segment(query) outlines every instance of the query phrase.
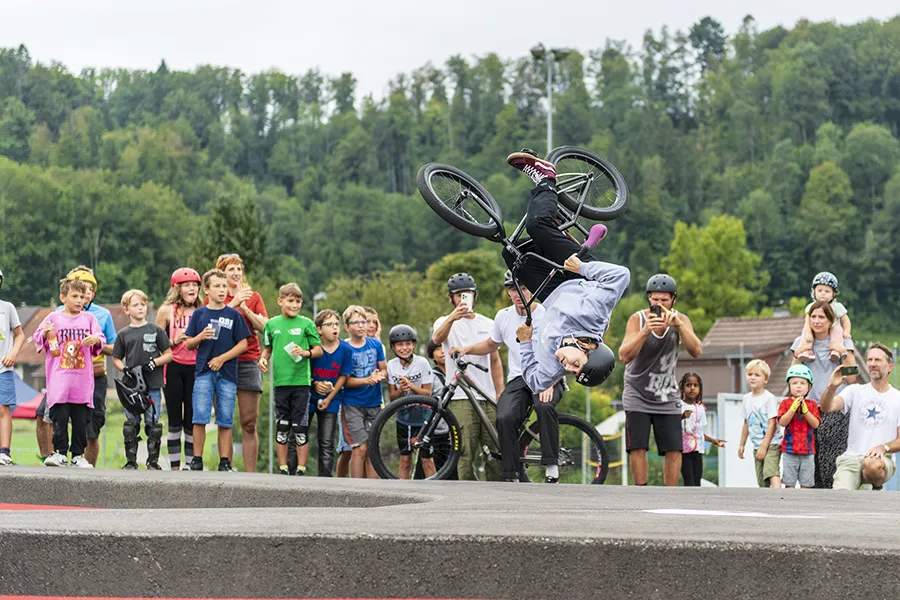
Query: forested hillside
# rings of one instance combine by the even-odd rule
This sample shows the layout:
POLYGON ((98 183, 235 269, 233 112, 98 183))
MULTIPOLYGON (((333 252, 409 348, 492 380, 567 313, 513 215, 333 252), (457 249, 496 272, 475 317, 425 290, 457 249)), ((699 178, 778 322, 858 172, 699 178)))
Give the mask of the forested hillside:
MULTIPOLYGON (((477 176, 496 197, 509 221, 523 215, 529 182, 504 164, 506 154, 525 145, 545 152, 545 67, 528 57, 460 56, 395 77, 386 98, 357 98, 353 73, 244 73, 230 68, 202 66, 191 72, 171 71, 163 61, 155 72, 89 69, 74 75, 63 64, 40 64, 23 47, 0 50, 0 266, 7 277, 2 294, 14 302, 46 303, 54 296, 57 279, 71 266, 82 261, 98 268, 101 299, 114 302, 127 287, 143 287, 160 300, 172 269, 187 262, 202 271, 219 252, 241 252, 253 281, 270 289, 278 282, 297 279, 308 293, 329 288, 333 300, 357 294, 377 270, 386 281, 406 281, 396 317, 421 295, 431 311, 440 292, 440 278, 457 263, 444 255, 476 248, 480 242, 446 226, 415 193, 415 171, 426 161, 450 162, 477 176)), ((853 317, 874 326, 899 317, 900 183, 900 19, 847 26, 805 22, 760 32, 750 16, 728 37, 720 24, 707 17, 686 32, 648 31, 640 49, 601 39, 555 65, 554 144, 583 145, 613 160, 631 186, 632 204, 624 217, 613 223, 601 255, 631 267, 636 287, 663 265, 683 279, 684 304, 713 316, 750 313, 806 293, 813 273, 825 269, 837 273, 853 317)), ((421 324, 436 315, 411 318, 421 324)))

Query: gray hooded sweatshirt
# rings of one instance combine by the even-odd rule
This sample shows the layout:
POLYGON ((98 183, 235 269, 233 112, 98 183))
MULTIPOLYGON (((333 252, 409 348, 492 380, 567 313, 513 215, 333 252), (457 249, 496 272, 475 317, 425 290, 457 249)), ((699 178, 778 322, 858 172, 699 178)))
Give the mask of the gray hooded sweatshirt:
POLYGON ((531 391, 538 394, 555 384, 566 372, 555 356, 555 351, 559 348, 564 337, 588 337, 601 339, 609 325, 610 314, 630 283, 630 272, 626 267, 598 261, 582 262, 578 272, 586 279, 569 280, 557 287, 544 302, 545 312, 539 324, 535 323, 531 342, 520 343, 523 377, 531 391))

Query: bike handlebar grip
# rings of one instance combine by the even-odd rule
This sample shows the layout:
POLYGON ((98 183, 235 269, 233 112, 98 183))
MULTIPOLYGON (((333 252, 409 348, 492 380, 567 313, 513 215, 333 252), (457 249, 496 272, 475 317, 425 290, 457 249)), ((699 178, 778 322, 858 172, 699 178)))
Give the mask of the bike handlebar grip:
POLYGON ((590 251, 594 247, 603 239, 604 239, 608 232, 608 228, 602 224, 594 224, 591 228, 587 239, 577 253, 578 258, 584 258, 590 251))
POLYGON ((473 366, 486 373, 489 372, 489 368, 473 363, 469 363, 470 366, 473 366))

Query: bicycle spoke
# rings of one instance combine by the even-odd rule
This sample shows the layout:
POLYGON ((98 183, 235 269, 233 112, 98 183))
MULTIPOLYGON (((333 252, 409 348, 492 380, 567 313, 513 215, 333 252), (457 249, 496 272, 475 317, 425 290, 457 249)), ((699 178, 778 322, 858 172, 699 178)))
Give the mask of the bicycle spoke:
POLYGON ((491 219, 479 203, 480 198, 470 188, 466 186, 465 182, 449 173, 442 171, 435 171, 430 178, 430 184, 434 192, 449 209, 461 217, 474 223, 485 225, 492 224, 491 219))
POLYGON ((584 191, 586 205, 597 208, 605 208, 613 205, 617 198, 617 190, 614 182, 604 170, 598 168, 581 158, 573 156, 563 158, 557 162, 557 180, 560 193, 564 193, 577 200, 584 191))

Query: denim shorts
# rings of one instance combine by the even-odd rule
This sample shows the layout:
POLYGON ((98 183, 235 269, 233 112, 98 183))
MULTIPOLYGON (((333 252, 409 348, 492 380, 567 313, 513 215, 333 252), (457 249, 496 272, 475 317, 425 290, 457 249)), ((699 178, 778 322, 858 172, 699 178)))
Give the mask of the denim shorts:
POLYGON ((15 376, 13 371, 6 371, 1 373, 0 374, 0 406, 9 406, 10 410, 14 410, 17 402, 17 399, 15 391, 15 376))
POLYGON ((215 400, 216 425, 223 428, 233 428, 233 423, 237 389, 237 384, 225 378, 221 372, 208 371, 195 378, 192 403, 193 407, 193 424, 207 425, 210 421, 212 408, 215 400))

